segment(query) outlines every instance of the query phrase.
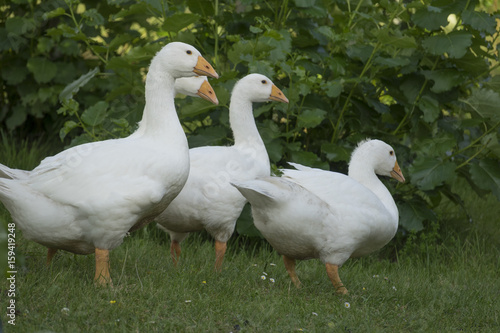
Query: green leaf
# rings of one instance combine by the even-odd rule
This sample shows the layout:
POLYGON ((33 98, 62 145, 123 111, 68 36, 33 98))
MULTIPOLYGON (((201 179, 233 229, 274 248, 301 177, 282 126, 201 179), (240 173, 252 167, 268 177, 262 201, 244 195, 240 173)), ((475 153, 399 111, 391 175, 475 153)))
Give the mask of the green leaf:
POLYGON ((214 15, 214 5, 213 1, 209 0, 187 0, 187 4, 191 12, 201 15, 203 17, 209 17, 214 15))
POLYGON ((328 160, 336 162, 343 161, 350 161, 351 151, 345 148, 345 147, 338 144, 330 143, 325 143, 321 145, 321 150, 326 156, 328 160))
POLYGON ((103 101, 100 101, 95 104, 84 111, 81 116, 82 121, 87 125, 92 126, 96 126, 102 123, 106 117, 107 113, 106 112, 109 106, 107 102, 103 101))
POLYGON ((426 7, 416 11, 412 16, 412 21, 420 27, 429 30, 435 30, 440 29, 441 26, 447 26, 448 24, 447 19, 449 15, 448 11, 445 11, 440 8, 431 6, 426 7))
POLYGON ((273 48, 270 52, 269 61, 273 63, 286 60, 292 50, 292 45, 290 32, 284 29, 278 31, 273 30, 265 33, 260 39, 261 42, 269 45, 273 48))
POLYGON ((275 73, 273 68, 269 63, 269 62, 261 60, 254 60, 249 62, 248 66, 249 68, 249 72, 254 73, 259 73, 268 77, 273 77, 275 73))
POLYGON ((280 140, 275 139, 268 142, 265 142, 266 149, 268 153, 270 160, 275 163, 279 162, 283 157, 283 147, 280 140))
POLYGON ((154 9, 157 13, 161 15, 162 13, 162 11, 164 11, 168 10, 168 4, 166 3, 162 0, 142 0, 150 6, 150 8, 154 9), (162 7, 165 6, 165 8, 162 7))
POLYGON ((462 76, 460 72, 454 69, 439 69, 441 70, 427 71, 423 71, 423 73, 428 80, 434 81, 434 85, 430 90, 437 93, 448 91, 454 87, 460 85, 462 82, 462 76))
POLYGON ((500 94, 492 90, 485 88, 474 88, 470 97, 466 101, 469 106, 482 117, 491 119, 496 122, 500 122, 500 94))
POLYGON ((410 64, 410 59, 405 57, 400 57, 386 58, 378 56, 374 58, 374 63, 380 65, 385 66, 390 68, 401 67, 405 66, 409 64, 410 64))
POLYGON ((198 134, 189 136, 188 139, 189 147, 195 147, 215 145, 219 145, 226 139, 228 135, 227 131, 224 127, 220 126, 212 126, 210 127, 203 128, 197 131, 198 134))
POLYGON ((468 48, 472 43, 472 34, 464 31, 454 31, 446 35, 443 33, 429 37, 422 42, 423 47, 432 54, 437 55, 442 55, 446 53, 452 58, 459 58, 463 57, 466 53, 468 48))
POLYGON ((456 176, 455 173, 456 165, 449 161, 442 161, 432 156, 418 159, 411 165, 409 169, 411 176, 411 182, 422 190, 424 191, 433 189, 439 186, 445 182, 450 182, 454 180, 456 176))
POLYGON ((182 13, 178 13, 166 18, 162 28, 166 31, 171 32, 177 32, 186 27, 200 20, 200 16, 196 14, 182 13))
POLYGON ((127 33, 123 33, 125 34, 120 34, 118 35, 112 40, 111 41, 108 46, 109 46, 110 51, 114 51, 115 50, 121 46, 126 43, 131 43, 134 38, 135 37, 127 33))
POLYGON ((132 5, 128 7, 123 8, 117 13, 111 16, 109 20, 114 21, 125 18, 132 15, 139 15, 148 12, 148 5, 144 2, 140 2, 132 5))
POLYGON ((42 17, 45 21, 46 20, 60 16, 65 14, 65 9, 61 7, 58 8, 49 12, 44 13, 42 17))
POLYGON ((423 113, 423 120, 429 123, 433 123, 439 116, 440 112, 439 104, 438 101, 431 97, 427 95, 423 95, 418 102, 418 106, 419 108, 423 113))
POLYGON ((337 80, 329 81, 328 83, 325 92, 327 96, 331 98, 335 98, 339 96, 342 92, 344 87, 343 85, 343 81, 339 79, 335 79, 337 80))
POLYGON ((500 201, 500 162, 497 160, 487 159, 483 159, 477 163, 473 163, 470 168, 470 172, 472 179, 476 185, 483 189, 492 191, 492 192, 500 201))
POLYGON ((325 119, 327 112, 321 109, 309 109, 302 111, 298 116, 297 123, 297 127, 302 128, 313 128, 317 126, 325 119))
POLYGON ((250 26, 249 28, 250 32, 254 33, 255 34, 259 34, 263 32, 263 30, 261 28, 253 26, 250 26))
POLYGON ((462 13, 462 19, 464 24, 468 24, 476 30, 483 31, 491 35, 492 35, 496 32, 496 28, 497 24, 495 18, 491 15, 487 13, 468 9, 462 13))
POLYGON ((42 37, 38 39, 37 48, 37 49, 40 53, 45 54, 49 52, 54 47, 55 43, 54 39, 46 38, 47 37, 42 37))
POLYGON ((487 147, 494 156, 500 160, 500 148, 499 135, 496 133, 491 133, 487 135, 482 138, 481 142, 482 144, 487 147))
POLYGON ((97 26, 105 24, 105 20, 101 14, 94 8, 93 8, 85 10, 82 14, 82 16, 85 20, 85 24, 89 25, 90 26, 97 26))
POLYGON ((332 41, 336 41, 338 38, 338 37, 335 33, 332 27, 326 26, 321 26, 315 30, 317 30, 317 31, 332 41))
POLYGON ((2 68, 1 74, 3 79, 7 81, 8 84, 12 85, 16 85, 22 82, 26 77, 29 73, 29 72, 25 66, 6 66, 2 68))
POLYGON ((423 229, 423 222, 427 220, 431 221, 435 220, 435 215, 425 204, 421 202, 409 201, 410 202, 398 203, 398 209, 400 217, 400 223, 403 227, 405 229, 409 231, 419 231, 423 229))
POLYGON ((71 120, 67 121, 66 121, 64 125, 59 132, 60 139, 63 140, 65 140, 64 139, 70 131, 79 126, 78 125, 76 122, 75 122, 71 120))
POLYGON ((193 99, 191 103, 182 106, 178 111, 181 118, 190 117, 194 117, 205 113, 215 108, 215 105, 214 105, 207 101, 202 99, 193 99))
POLYGON ((291 161, 294 162, 308 166, 315 167, 319 167, 325 169, 329 168, 328 167, 327 163, 323 162, 320 161, 317 155, 311 152, 306 151, 302 151, 298 150, 300 151, 294 151, 290 152, 291 161))
POLYGON ((402 35, 401 31, 397 30, 395 31, 391 31, 388 29, 383 29, 376 31, 376 35, 379 42, 383 43, 385 45, 390 45, 394 46, 399 49, 412 48, 416 48, 417 44, 414 37, 410 36, 406 36, 402 35))
POLYGON ((448 153, 457 146, 457 140, 452 134, 440 132, 432 137, 423 138, 423 140, 415 140, 413 144, 413 149, 418 152, 429 156, 443 156, 448 153))
POLYGON ((89 82, 99 71, 99 70, 98 66, 92 70, 91 69, 88 73, 81 76, 76 80, 71 83, 72 84, 67 85, 59 95, 59 100, 64 101, 70 99, 79 91, 79 89, 89 82))
POLYGON ((44 83, 48 82, 54 78, 57 73, 57 67, 54 63, 49 60, 45 58, 38 57, 34 57, 29 59, 27 63, 27 67, 29 71, 33 73, 35 80, 39 83, 44 83))
POLYGON ((17 106, 13 108, 12 113, 7 119, 5 123, 6 123, 8 130, 12 130, 21 125, 26 121, 27 115, 26 108, 21 105, 17 105, 17 106))
POLYGON ((489 71, 489 63, 484 57, 475 55, 475 54, 469 51, 464 56, 459 59, 450 59, 451 61, 458 69, 463 70, 469 73, 475 77, 477 73, 481 73, 489 71))
POLYGON ((18 35, 22 35, 29 31, 33 30, 35 27, 35 25, 31 19, 21 18, 23 17, 15 17, 17 16, 9 18, 5 21, 5 27, 8 32, 12 34, 18 35))
POLYGON ((125 119, 123 118, 119 118, 121 119, 111 119, 111 122, 119 127, 123 128, 127 128, 129 126, 129 122, 125 119))
POLYGON ((315 5, 316 0, 295 0, 295 3, 297 7, 305 8, 312 7, 315 5))
POLYGON ((488 81, 484 83, 485 87, 494 91, 498 93, 500 93, 500 75, 497 75, 493 77, 488 81))
POLYGON ((353 59, 358 59, 362 61, 364 63, 368 60, 374 48, 373 46, 364 44, 355 44, 349 47, 348 46, 347 52, 346 52, 349 57, 353 59))

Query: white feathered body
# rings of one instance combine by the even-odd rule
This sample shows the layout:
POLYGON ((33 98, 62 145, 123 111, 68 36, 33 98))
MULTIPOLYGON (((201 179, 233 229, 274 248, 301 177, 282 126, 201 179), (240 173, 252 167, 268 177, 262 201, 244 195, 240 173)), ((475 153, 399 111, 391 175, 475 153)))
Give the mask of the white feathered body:
MULTIPOLYGON (((26 177, 19 179, 0 179, 0 199, 7 207, 25 237, 48 247, 63 249, 74 253, 85 254, 94 252, 95 248, 111 249, 119 245, 128 231, 133 230, 150 221, 165 208, 180 191, 187 178, 187 172, 178 172, 182 170, 188 170, 189 160, 188 155, 182 152, 183 143, 167 144, 161 146, 150 144, 149 139, 133 140, 127 138, 86 144, 65 151, 57 155, 46 159, 26 177)), ((187 153, 187 143, 183 147, 187 153)))
MULTIPOLYGON (((293 164, 298 170, 283 170, 283 177, 268 177, 234 184, 251 204, 255 226, 278 252, 291 258, 298 259, 320 258, 324 262, 341 266, 347 259, 366 255, 383 247, 394 237, 398 226, 398 211, 391 194, 375 174, 369 162, 365 164, 362 158, 353 163, 352 176, 302 166, 297 164, 293 164)), ((394 166, 396 157, 391 156, 387 164, 394 166)))
POLYGON ((243 181, 265 176, 270 174, 270 166, 268 156, 264 146, 260 141, 252 144, 249 140, 248 144, 237 145, 228 147, 206 147, 194 148, 190 150, 190 174, 185 186, 179 195, 165 211, 159 215, 156 220, 160 227, 170 232, 173 238, 178 241, 182 241, 190 232, 206 229, 213 237, 222 242, 227 242, 234 230, 235 223, 247 201, 236 188, 230 185, 230 181, 243 181))

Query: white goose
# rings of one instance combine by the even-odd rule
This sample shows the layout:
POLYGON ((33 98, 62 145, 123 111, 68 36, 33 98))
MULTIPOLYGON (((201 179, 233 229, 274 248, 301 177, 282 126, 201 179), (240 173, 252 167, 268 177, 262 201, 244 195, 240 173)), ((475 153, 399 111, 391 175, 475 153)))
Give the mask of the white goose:
POLYGON ((202 147, 190 149, 190 168, 189 177, 182 191, 172 202, 167 209, 156 218, 159 227, 169 232, 171 239, 171 255, 175 265, 181 252, 180 243, 190 232, 206 229, 215 239, 216 269, 220 270, 226 249, 226 244, 234 230, 235 224, 247 200, 229 183, 233 181, 243 181, 270 174, 270 164, 266 149, 255 124, 252 109, 252 102, 262 102, 272 100, 288 103, 288 99, 284 95, 267 77, 259 74, 250 74, 240 80, 233 88, 229 110, 230 123, 234 137, 234 145, 229 147, 202 147))
POLYGON ((295 272, 295 259, 305 259, 318 258, 326 264, 327 273, 338 293, 344 294, 348 292, 343 285, 338 274, 338 269, 348 258, 363 256, 381 248, 391 240, 396 233, 399 219, 397 207, 390 193, 376 175, 390 176, 401 182, 405 181, 393 149, 384 142, 377 140, 368 140, 360 143, 351 155, 348 175, 305 167, 297 164, 292 164, 299 170, 283 170, 284 177, 267 177, 245 182, 238 182, 233 185, 250 201, 255 225, 274 248, 283 255, 285 266, 294 284, 299 288, 300 282, 295 272))
POLYGON ((195 77, 187 77, 179 78, 175 80, 175 90, 176 94, 183 94, 189 96, 196 97, 200 97, 206 100, 211 102, 216 105, 218 105, 218 101, 217 97, 206 76, 197 76, 195 77))
POLYGON ((99 284, 112 283, 109 271, 109 251, 121 244, 126 233, 137 229, 153 220, 173 199, 181 190, 187 179, 189 168, 189 158, 187 141, 174 107, 174 82, 175 78, 202 75, 218 78, 217 74, 195 48, 187 44, 175 42, 163 47, 152 60, 146 80, 146 103, 142 120, 137 132, 126 138, 90 143, 68 149, 54 156, 46 158, 33 171, 23 171, 10 169, 0 164, 0 199, 9 211, 14 221, 26 238, 37 242, 49 248, 48 263, 57 249, 83 254, 95 253, 96 261, 95 281, 99 284))

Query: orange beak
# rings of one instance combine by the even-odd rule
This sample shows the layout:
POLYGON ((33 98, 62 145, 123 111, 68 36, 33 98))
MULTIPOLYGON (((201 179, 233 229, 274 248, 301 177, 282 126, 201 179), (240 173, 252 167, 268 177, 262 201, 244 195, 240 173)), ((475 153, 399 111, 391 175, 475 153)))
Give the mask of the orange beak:
POLYGON ((393 169, 390 173, 392 178, 396 179, 397 180, 400 182, 405 182, 405 179, 399 166, 397 160, 393 169))
POLYGON ((289 103, 289 101, 282 91, 273 84, 271 94, 269 98, 271 100, 287 103, 289 103))
POLYGON ((216 105, 219 103, 216 95, 213 89, 209 83, 208 81, 204 81, 201 86, 197 93, 197 95, 206 100, 211 102, 216 105))
POLYGON ((218 79, 219 75, 217 74, 213 68, 203 57, 199 56, 198 59, 197 63, 193 70, 193 72, 201 76, 206 76, 218 79))

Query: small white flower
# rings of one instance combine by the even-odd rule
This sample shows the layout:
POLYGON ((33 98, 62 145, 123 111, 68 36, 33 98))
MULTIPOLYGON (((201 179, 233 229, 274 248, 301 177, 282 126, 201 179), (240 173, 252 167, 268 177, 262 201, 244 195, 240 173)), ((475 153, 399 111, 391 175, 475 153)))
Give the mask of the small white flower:
POLYGON ((315 312, 312 312, 312 315, 317 316, 319 315, 315 312))
POLYGON ((276 264, 272 263, 270 263, 270 266, 276 266, 276 264))
POLYGON ((395 291, 397 291, 397 288, 394 286, 391 288, 395 291))
POLYGON ((61 312, 66 315, 69 315, 70 309, 66 307, 65 307, 61 309, 61 312))
POLYGON ((262 273, 267 276, 268 274, 265 272, 262 273))
POLYGON ((189 300, 185 300, 185 303, 191 303, 193 301, 189 300))
POLYGON ((257 264, 253 264, 252 266, 257 267, 257 264))
POLYGON ((274 278, 270 278, 270 282, 273 283, 275 283, 275 279, 274 278))
POLYGON ((344 304, 345 308, 350 308, 350 303, 349 302, 345 302, 344 304))
POLYGON ((262 275, 261 278, 262 280, 266 280, 266 276, 264 275, 262 275))
POLYGON ((380 276, 378 275, 373 275, 373 278, 378 278, 380 276))

